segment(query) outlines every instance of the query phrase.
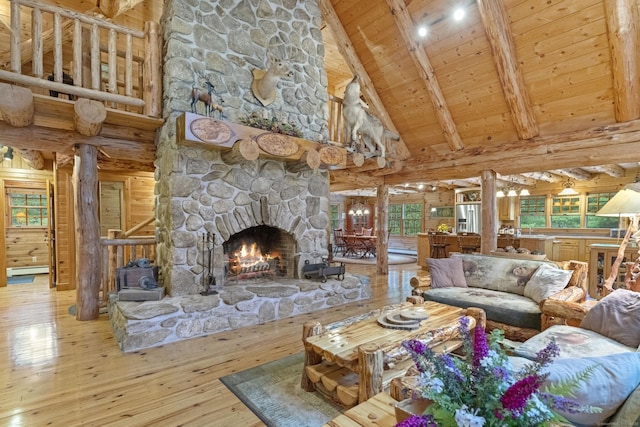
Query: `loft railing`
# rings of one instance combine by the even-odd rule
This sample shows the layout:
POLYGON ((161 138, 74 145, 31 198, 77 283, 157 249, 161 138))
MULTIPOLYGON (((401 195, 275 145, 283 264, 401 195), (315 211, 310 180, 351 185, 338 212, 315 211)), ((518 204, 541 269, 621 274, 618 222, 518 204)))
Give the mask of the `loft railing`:
POLYGON ((107 238, 101 238, 100 242, 102 249, 102 266, 100 290, 100 295, 101 305, 107 305, 109 293, 117 291, 117 281, 116 277, 117 269, 125 266, 131 261, 141 258, 146 258, 154 262, 156 259, 156 241, 155 237, 143 236, 136 237, 131 235, 138 231, 156 219, 152 217, 129 230, 124 232, 120 230, 109 230, 107 238))
POLYGON ((91 16, 30 0, 11 0, 10 32, 3 33, 8 39, 9 51, 0 53, 0 62, 8 64, 9 70, 0 70, 0 80, 47 90, 52 94, 57 93, 66 94, 72 97, 84 97, 108 103, 110 107, 134 111, 153 117, 159 117, 161 112, 161 83, 160 50, 161 44, 158 23, 146 22, 144 31, 130 29, 91 16))
POLYGON ((337 143, 344 145, 344 141, 346 141, 344 127, 342 112, 342 99, 332 95, 329 95, 328 110, 329 110, 328 125, 328 140, 337 143))

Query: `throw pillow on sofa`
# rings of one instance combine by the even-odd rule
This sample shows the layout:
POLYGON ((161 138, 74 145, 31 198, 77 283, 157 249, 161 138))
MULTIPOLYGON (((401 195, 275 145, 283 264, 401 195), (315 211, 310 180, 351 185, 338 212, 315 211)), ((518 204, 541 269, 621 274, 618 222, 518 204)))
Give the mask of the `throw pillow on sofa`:
POLYGON ((588 329, 615 340, 630 347, 640 347, 640 293, 623 289, 618 289, 602 299, 590 309, 583 319, 580 325, 581 328, 588 329))
POLYGON ((560 291, 565 288, 572 276, 573 271, 560 269, 547 264, 541 264, 526 284, 524 290, 524 295, 539 303, 550 296, 560 291))
POLYGON ((439 259, 427 258, 427 262, 431 277, 431 288, 460 287, 467 287, 466 281, 463 269, 462 259, 458 258, 441 258, 439 259))
POLYGON ((595 364, 599 365, 591 373, 590 377, 575 387, 573 399, 582 404, 602 408, 602 413, 574 413, 560 412, 560 414, 576 425, 585 426, 594 426, 599 425, 613 415, 640 383, 640 353, 632 352, 598 357, 589 357, 569 359, 556 359, 545 369, 550 373, 545 383, 557 383, 568 379, 582 372, 587 368, 595 364))

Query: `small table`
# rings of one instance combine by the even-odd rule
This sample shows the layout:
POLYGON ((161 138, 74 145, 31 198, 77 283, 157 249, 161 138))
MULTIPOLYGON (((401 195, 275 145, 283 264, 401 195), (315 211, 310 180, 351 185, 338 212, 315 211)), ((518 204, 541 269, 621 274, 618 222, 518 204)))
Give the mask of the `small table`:
POLYGON ((346 411, 344 414, 340 415, 326 423, 323 427, 353 427, 358 426, 369 427, 374 425, 380 427, 392 427, 396 425, 395 404, 398 402, 385 392, 382 392, 377 394, 370 399, 346 411))
POLYGON ((367 400, 380 392, 395 377, 403 375, 412 363, 409 353, 401 346, 403 341, 411 339, 420 339, 436 351, 451 351, 459 347, 458 331, 459 319, 466 314, 470 319, 470 327, 475 326, 477 320, 484 322, 484 311, 476 308, 464 309, 431 301, 414 304, 406 303, 402 306, 385 307, 364 317, 330 330, 325 330, 319 322, 308 322, 303 327, 303 341, 305 349, 305 358, 301 384, 302 388, 308 391, 316 390, 343 406, 349 407, 367 400), (427 312, 429 317, 421 322, 417 328, 410 330, 385 327, 378 323, 378 318, 395 310, 401 311, 409 308, 418 308, 427 312))

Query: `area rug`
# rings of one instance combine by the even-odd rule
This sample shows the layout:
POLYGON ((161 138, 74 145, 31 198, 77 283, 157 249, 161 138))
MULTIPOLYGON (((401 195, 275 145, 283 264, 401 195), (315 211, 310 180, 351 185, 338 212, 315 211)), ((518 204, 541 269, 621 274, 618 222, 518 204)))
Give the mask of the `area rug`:
MULTIPOLYGON (((357 257, 335 257, 332 259, 336 262, 339 262, 355 264, 359 264, 374 265, 377 263, 377 259, 374 257, 367 257, 363 258, 357 257)), ((400 254, 388 254, 388 264, 391 265, 402 264, 417 263, 417 258, 413 256, 409 256, 400 254)))
POLYGON ((22 284, 33 283, 35 275, 20 275, 22 276, 17 276, 7 277, 7 284, 9 285, 22 284))
POLYGON ((269 427, 320 427, 333 418, 341 414, 340 408, 333 404, 316 392, 305 392, 300 386, 300 382, 303 365, 303 352, 253 368, 220 378, 221 382, 230 390, 269 427))

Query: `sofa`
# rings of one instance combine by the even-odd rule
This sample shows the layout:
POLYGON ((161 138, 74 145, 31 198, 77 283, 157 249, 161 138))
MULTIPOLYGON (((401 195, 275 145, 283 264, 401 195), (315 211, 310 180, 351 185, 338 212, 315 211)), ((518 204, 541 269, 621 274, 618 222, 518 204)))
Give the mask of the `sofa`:
POLYGON ((577 307, 566 309, 576 303, 552 304, 546 308, 548 315, 557 317, 567 316, 567 320, 579 322, 577 326, 565 325, 553 325, 544 331, 514 348, 512 362, 515 368, 523 367, 525 363, 536 359, 536 354, 546 346, 551 340, 555 341, 560 350, 559 355, 547 369, 549 373, 548 383, 560 382, 567 379, 591 365, 598 365, 590 377, 575 390, 575 399, 583 405, 591 405, 601 408, 602 412, 590 414, 580 413, 560 413, 572 423, 579 426, 604 425, 625 426, 640 426, 640 293, 627 290, 618 289, 605 297, 588 310, 583 310, 577 307))
POLYGON ((571 261, 560 264, 550 261, 536 260, 489 255, 454 253, 449 258, 427 259, 431 279, 429 288, 422 291, 422 298, 464 308, 473 307, 482 308, 486 313, 488 330, 497 328, 505 331, 505 336, 511 340, 524 341, 554 323, 553 318, 544 314, 541 309, 547 300, 580 303, 586 298, 588 264, 580 261, 571 261))

